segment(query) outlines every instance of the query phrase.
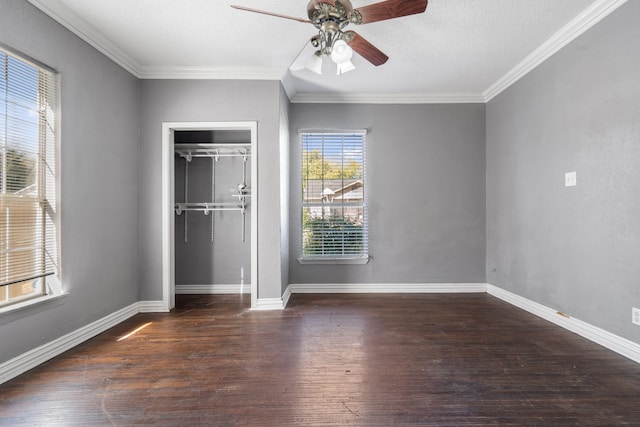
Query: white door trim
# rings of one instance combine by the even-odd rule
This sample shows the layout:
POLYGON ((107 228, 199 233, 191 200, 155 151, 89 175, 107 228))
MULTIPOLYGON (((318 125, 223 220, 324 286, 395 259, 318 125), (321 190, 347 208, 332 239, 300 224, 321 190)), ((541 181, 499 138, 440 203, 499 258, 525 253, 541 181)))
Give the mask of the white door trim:
POLYGON ((250 130, 251 134, 251 218, 251 308, 257 307, 258 287, 258 179, 257 121, 244 121, 242 122, 163 122, 162 127, 162 296, 163 305, 166 310, 170 310, 175 307, 175 235, 174 212, 175 198, 174 189, 175 185, 174 152, 174 131, 179 130, 250 130))

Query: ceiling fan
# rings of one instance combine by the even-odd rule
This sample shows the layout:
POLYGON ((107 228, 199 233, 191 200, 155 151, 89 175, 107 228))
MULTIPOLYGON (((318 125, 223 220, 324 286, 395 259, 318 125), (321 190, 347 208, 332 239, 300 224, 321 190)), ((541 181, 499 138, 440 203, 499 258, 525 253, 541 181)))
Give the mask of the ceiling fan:
POLYGON ((375 66, 385 64, 389 57, 353 30, 344 31, 345 27, 350 24, 360 25, 416 14, 423 13, 426 9, 429 0, 388 0, 354 9, 350 0, 310 0, 307 6, 308 19, 299 18, 242 6, 232 5, 233 8, 312 24, 320 31, 309 40, 313 47, 317 49, 306 64, 306 68, 321 75, 322 70, 322 56, 329 56, 337 65, 337 75, 356 69, 351 62, 353 50, 375 66))

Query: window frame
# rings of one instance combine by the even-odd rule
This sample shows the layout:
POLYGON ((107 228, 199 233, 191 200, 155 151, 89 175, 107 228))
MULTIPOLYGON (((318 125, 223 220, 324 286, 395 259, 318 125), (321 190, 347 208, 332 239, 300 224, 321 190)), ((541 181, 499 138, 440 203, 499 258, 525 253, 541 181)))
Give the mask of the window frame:
MULTIPOLYGON (((300 219, 299 223, 300 243, 298 247, 298 263, 303 264, 365 264, 369 262, 369 225, 368 208, 369 184, 367 176, 367 160, 366 139, 367 131, 363 129, 355 130, 316 130, 300 129, 299 133, 300 161, 300 172, 299 177, 301 186, 300 191, 300 219), (305 210, 314 207, 323 209, 322 217, 324 218, 324 210, 327 206, 305 200, 305 179, 304 172, 305 150, 305 138, 309 135, 323 138, 325 134, 333 137, 352 138, 356 136, 361 137, 361 145, 362 153, 360 159, 362 166, 361 178, 363 190, 361 203, 339 202, 332 201, 333 208, 343 209, 348 207, 361 209, 362 223, 362 253, 316 255, 305 254, 305 210)), ((344 146, 345 142, 343 140, 341 150, 341 164, 344 165, 345 159, 344 146)), ((344 220, 344 215, 338 217, 344 220)), ((324 160, 324 153, 321 158, 324 160)))
MULTIPOLYGON (((8 45, 0 42, 0 51, 8 62, 10 57, 22 66, 30 67, 37 74, 36 91, 37 106, 35 112, 37 116, 37 135, 33 141, 37 147, 35 162, 37 163, 35 181, 38 193, 32 198, 39 206, 37 215, 35 236, 42 240, 42 246, 38 248, 37 256, 43 259, 48 258, 52 266, 24 282, 10 283, 0 286, 0 292, 7 297, 0 302, 0 315, 4 315, 36 305, 55 300, 67 294, 63 289, 59 274, 60 268, 60 235, 59 230, 60 218, 59 207, 60 187, 59 183, 60 107, 60 75, 57 71, 8 45), (28 282, 37 290, 32 293, 10 298, 10 286, 28 282)), ((7 98, 1 104, 5 118, 5 143, 0 149, 0 162, 4 160, 9 149, 15 150, 8 140, 8 117, 9 99, 7 98)), ((5 74, 6 94, 8 94, 9 75, 5 74)), ((0 69, 5 70, 4 62, 0 69)), ((8 180, 3 186, 8 185, 8 180)), ((5 219, 9 225, 9 219, 5 219)))

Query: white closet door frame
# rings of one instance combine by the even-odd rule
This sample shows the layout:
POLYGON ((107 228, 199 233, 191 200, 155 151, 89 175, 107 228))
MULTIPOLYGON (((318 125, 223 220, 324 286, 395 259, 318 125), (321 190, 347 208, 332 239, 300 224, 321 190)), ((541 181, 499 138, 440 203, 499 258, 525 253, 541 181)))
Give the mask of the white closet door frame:
POLYGON ((251 181, 250 185, 252 194, 251 201, 251 230, 250 234, 251 248, 251 309, 256 308, 258 292, 258 210, 257 137, 257 122, 253 121, 245 122, 163 122, 162 127, 162 280, 163 306, 167 311, 175 307, 175 231, 174 214, 175 198, 174 131, 197 130, 249 130, 251 134, 251 181))

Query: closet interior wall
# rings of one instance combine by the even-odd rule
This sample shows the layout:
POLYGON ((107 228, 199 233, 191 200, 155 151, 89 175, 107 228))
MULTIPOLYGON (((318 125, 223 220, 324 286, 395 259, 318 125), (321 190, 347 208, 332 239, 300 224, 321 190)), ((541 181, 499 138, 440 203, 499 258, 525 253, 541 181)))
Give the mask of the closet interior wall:
MULTIPOLYGON (((181 154, 187 151, 180 147, 196 144, 209 144, 213 150, 220 146, 219 152, 228 152, 224 144, 242 144, 251 142, 250 131, 229 130, 176 131, 174 136, 175 156, 175 201, 177 207, 186 201, 189 205, 215 202, 215 206, 223 209, 181 211, 176 208, 175 221, 175 267, 176 285, 232 285, 243 284, 250 285, 251 257, 250 229, 251 207, 252 203, 250 195, 245 196, 244 221, 242 217, 242 201, 239 195, 239 187, 243 182, 243 167, 246 186, 245 192, 250 192, 250 154, 245 161, 242 155, 220 156, 215 163, 215 174, 212 179, 213 158, 193 156, 188 163, 181 154), (188 191, 185 195, 185 177, 188 181, 188 191)), ((233 151, 245 150, 241 147, 233 151)))

